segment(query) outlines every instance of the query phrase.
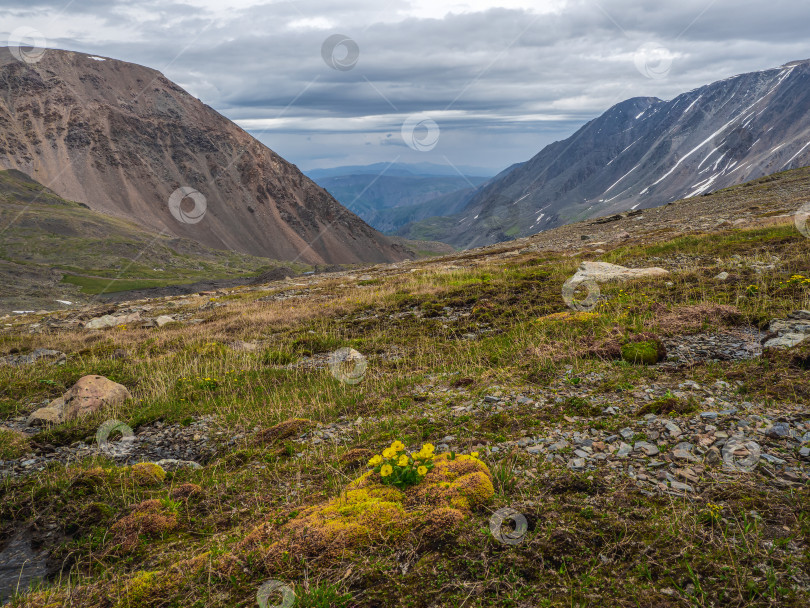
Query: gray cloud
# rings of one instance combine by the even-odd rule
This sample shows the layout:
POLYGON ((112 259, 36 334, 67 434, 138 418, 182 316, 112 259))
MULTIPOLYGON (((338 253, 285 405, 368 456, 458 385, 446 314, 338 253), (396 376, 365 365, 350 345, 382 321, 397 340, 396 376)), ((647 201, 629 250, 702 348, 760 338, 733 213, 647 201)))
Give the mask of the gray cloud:
POLYGON ((737 73, 774 67, 790 60, 810 57, 810 45, 805 34, 806 9, 796 1, 715 0, 681 0, 677 3, 623 0, 568 0, 560 11, 542 14, 525 10, 495 8, 428 19, 408 16, 410 2, 373 2, 369 0, 280 2, 259 5, 244 1, 228 12, 211 2, 105 1, 85 1, 67 5, 41 0, 6 0, 0 12, 5 29, 28 25, 44 32, 52 46, 119 58, 155 67, 215 108, 245 126, 276 151, 304 167, 392 160, 481 165, 497 169, 530 157, 545 144, 568 135, 582 123, 623 99, 636 96, 672 97, 684 91, 737 73), (406 115, 418 112, 430 112, 442 130, 439 144, 431 152, 417 153, 404 145, 398 131, 406 115), (334 32, 349 35, 361 48, 357 65, 350 71, 331 70, 321 58, 321 43, 334 32), (645 43, 655 43, 670 52, 671 66, 663 79, 649 79, 636 70, 635 53, 645 43))

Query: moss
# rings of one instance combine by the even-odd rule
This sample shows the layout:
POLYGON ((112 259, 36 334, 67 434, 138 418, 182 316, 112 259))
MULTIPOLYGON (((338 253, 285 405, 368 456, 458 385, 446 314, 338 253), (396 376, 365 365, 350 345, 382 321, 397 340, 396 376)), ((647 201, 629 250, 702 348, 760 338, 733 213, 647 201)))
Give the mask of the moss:
POLYGON ((644 340, 646 341, 633 342, 626 344, 621 347, 621 355, 623 360, 634 364, 653 365, 663 360, 666 356, 666 351, 661 342, 654 340, 644 340))
POLYGON ((664 415, 667 414, 685 414, 693 412, 699 409, 696 404, 692 403, 673 397, 663 397, 645 404, 636 411, 636 416, 642 416, 648 414, 664 415))
POLYGON ((21 457, 30 451, 30 440, 25 434, 8 429, 0 429, 0 460, 13 460, 21 457))
POLYGON ((403 491, 381 483, 379 474, 369 471, 350 483, 342 495, 321 505, 309 507, 277 529, 268 520, 256 528, 239 544, 239 550, 246 555, 252 554, 262 560, 270 570, 279 567, 286 555, 302 555, 332 560, 348 556, 358 547, 382 543, 396 543, 409 534, 421 527, 435 537, 442 523, 458 523, 474 509, 491 501, 494 495, 490 472, 484 463, 469 456, 459 456, 451 461, 449 453, 436 457, 433 468, 420 483, 403 491), (428 522, 425 529, 422 522, 428 522))
POLYGON ((203 494, 203 490, 199 485, 192 483, 185 483, 171 490, 170 496, 175 499, 182 500, 187 500, 194 497, 198 497, 203 494))
POLYGON ((127 605, 137 605, 141 603, 143 599, 147 598, 151 593, 154 588, 156 580, 158 577, 158 572, 143 571, 136 574, 129 582, 128 588, 129 594, 124 603, 127 605))
POLYGON ((165 469, 154 463, 138 463, 130 468, 131 475, 136 485, 140 486, 159 485, 165 480, 166 474, 165 469))
POLYGON ((183 565, 186 569, 175 567, 165 571, 138 571, 131 578, 123 581, 123 596, 115 603, 116 608, 144 608, 162 605, 166 598, 176 593, 180 586, 184 575, 195 571, 191 564, 192 560, 184 560, 183 565))
POLYGON ((167 509, 161 501, 152 499, 142 502, 135 506, 132 512, 114 524, 111 529, 113 536, 113 542, 125 552, 132 550, 138 543, 140 535, 155 537, 175 529, 178 524, 177 515, 167 509))
POLYGON ((454 536, 465 517, 463 512, 457 509, 449 507, 441 507, 428 511, 421 525, 421 529, 424 539, 429 542, 435 542, 449 538, 454 536))

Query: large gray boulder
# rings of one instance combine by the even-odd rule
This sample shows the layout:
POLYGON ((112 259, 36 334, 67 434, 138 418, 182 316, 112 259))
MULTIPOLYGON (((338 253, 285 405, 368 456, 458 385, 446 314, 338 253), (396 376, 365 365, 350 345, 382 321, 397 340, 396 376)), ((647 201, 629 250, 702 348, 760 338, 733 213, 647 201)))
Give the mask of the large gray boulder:
POLYGON ((613 281, 624 281, 643 278, 656 278, 669 275, 669 271, 659 267, 637 268, 629 268, 622 266, 604 262, 587 262, 582 262, 572 280, 577 282, 592 281, 599 283, 613 281))

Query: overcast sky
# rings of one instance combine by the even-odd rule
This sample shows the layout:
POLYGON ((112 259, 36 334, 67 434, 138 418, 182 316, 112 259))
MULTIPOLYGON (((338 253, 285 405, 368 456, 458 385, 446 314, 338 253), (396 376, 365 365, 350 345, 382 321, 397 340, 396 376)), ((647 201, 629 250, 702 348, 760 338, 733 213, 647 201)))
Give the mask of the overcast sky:
POLYGON ((637 96, 668 98, 715 80, 810 57, 809 10, 806 0, 520 0, 414 1, 356 0, 89 0, 0 0, 0 44, 14 31, 26 26, 42 33, 50 47, 82 51, 152 66, 246 129, 301 169, 389 161, 481 166, 496 171, 531 157, 547 144, 572 134, 580 125, 622 100, 637 96))

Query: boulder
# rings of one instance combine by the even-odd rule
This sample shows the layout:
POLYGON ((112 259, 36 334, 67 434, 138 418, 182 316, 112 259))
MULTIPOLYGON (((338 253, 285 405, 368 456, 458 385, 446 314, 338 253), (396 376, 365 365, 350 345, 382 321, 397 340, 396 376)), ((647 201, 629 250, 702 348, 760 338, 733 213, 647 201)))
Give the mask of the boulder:
POLYGON ((622 281, 644 278, 655 278, 669 275, 669 272, 663 268, 653 267, 634 269, 604 262, 582 262, 572 280, 579 282, 588 280, 597 282, 622 281))
POLYGON ((810 336, 810 311, 804 310, 791 312, 786 319, 776 319, 771 321, 768 328, 771 335, 776 334, 764 342, 763 346, 766 348, 790 348, 802 342, 810 336))
POLYGON ((89 375, 81 378, 68 391, 45 407, 37 410, 30 415, 28 421, 28 425, 47 424, 57 424, 94 413, 103 408, 122 404, 126 399, 131 398, 131 394, 125 386, 114 382, 102 376, 94 375, 89 375))
POLYGON ((113 316, 114 315, 106 315, 95 318, 85 323, 85 329, 99 329, 108 328, 135 322, 140 321, 141 317, 139 312, 135 312, 130 314, 113 316))

